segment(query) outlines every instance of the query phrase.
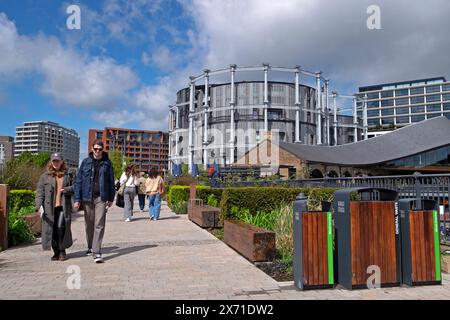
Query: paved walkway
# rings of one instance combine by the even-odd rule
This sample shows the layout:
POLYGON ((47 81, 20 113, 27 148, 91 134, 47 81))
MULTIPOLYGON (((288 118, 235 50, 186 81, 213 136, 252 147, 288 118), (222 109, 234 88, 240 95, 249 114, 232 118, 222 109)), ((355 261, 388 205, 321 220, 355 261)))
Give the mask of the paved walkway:
POLYGON ((30 245, 12 248, 0 253, 0 299, 257 299, 450 299, 450 275, 443 275, 443 286, 433 286, 410 288, 395 288, 351 291, 336 289, 299 292, 295 289, 292 282, 277 282, 247 261, 226 245, 207 232, 189 221, 185 215, 175 215, 163 204, 160 221, 150 221, 146 213, 135 212, 133 222, 125 223, 122 218, 122 209, 114 207, 109 210, 103 247, 105 264, 95 264, 92 258, 84 255, 86 250, 83 218, 81 214, 75 214, 72 226, 74 244, 68 251, 69 260, 62 262, 50 262, 52 253, 41 249, 40 242, 30 245), (79 268, 81 277, 80 288, 69 289, 67 285, 68 280, 73 278, 72 270, 79 268))

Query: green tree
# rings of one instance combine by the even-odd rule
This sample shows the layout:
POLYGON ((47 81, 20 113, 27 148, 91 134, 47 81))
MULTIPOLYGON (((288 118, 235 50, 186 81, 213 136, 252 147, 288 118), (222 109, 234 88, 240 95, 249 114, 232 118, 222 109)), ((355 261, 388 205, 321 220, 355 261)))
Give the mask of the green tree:
POLYGON ((18 157, 7 162, 2 182, 9 185, 11 189, 20 189, 35 190, 40 176, 46 169, 46 165, 50 160, 50 152, 41 152, 35 155, 29 152, 23 152, 18 157))
MULTIPOLYGON (((108 153, 109 158, 111 161, 113 165, 114 171, 114 175, 115 179, 119 179, 122 173, 122 154, 120 150, 110 150, 108 153)), ((132 162, 131 158, 127 156, 124 157, 124 161, 127 165, 128 164, 132 162)))
POLYGON ((50 152, 41 152, 36 155, 33 156, 33 163, 34 163, 39 166, 42 167, 46 166, 47 164, 50 160, 50 152))

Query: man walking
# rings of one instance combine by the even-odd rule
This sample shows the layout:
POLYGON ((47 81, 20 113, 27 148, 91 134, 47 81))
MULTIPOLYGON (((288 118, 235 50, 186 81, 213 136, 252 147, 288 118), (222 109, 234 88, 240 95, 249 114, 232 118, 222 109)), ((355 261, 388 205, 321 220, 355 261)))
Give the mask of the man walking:
POLYGON ((88 157, 83 160, 77 174, 74 186, 74 208, 79 209, 81 202, 84 203, 86 235, 88 247, 87 255, 92 255, 96 263, 102 263, 101 246, 104 234, 107 208, 111 206, 113 202, 115 194, 113 166, 108 157, 107 153, 103 151, 104 146, 102 140, 95 140, 92 146, 92 152, 90 152, 88 157))

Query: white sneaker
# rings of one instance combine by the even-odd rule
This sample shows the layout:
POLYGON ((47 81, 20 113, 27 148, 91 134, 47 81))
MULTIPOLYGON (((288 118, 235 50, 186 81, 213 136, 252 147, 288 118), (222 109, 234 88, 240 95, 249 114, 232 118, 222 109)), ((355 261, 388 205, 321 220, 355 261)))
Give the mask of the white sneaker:
POLYGON ((128 218, 124 221, 127 222, 131 222, 131 218, 128 218))
POLYGON ((94 258, 95 263, 102 263, 104 262, 102 258, 101 254, 96 254, 94 258))

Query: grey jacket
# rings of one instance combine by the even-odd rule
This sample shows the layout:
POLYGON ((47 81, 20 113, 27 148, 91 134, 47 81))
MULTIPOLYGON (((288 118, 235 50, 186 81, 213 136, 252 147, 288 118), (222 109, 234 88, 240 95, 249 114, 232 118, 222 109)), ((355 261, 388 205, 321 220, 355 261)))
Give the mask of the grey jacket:
MULTIPOLYGON (((42 219, 42 246, 44 250, 51 250, 54 216, 54 206, 56 195, 55 191, 56 185, 56 179, 50 172, 46 172, 41 175, 39 180, 36 192, 35 205, 38 210, 43 205, 44 211, 42 219)), ((68 174, 64 174, 63 184, 64 192, 61 200, 62 202, 65 224, 65 232, 60 250, 68 248, 72 245, 71 220, 72 205, 71 200, 71 196, 73 193, 73 186, 70 185, 70 179, 68 174)))

